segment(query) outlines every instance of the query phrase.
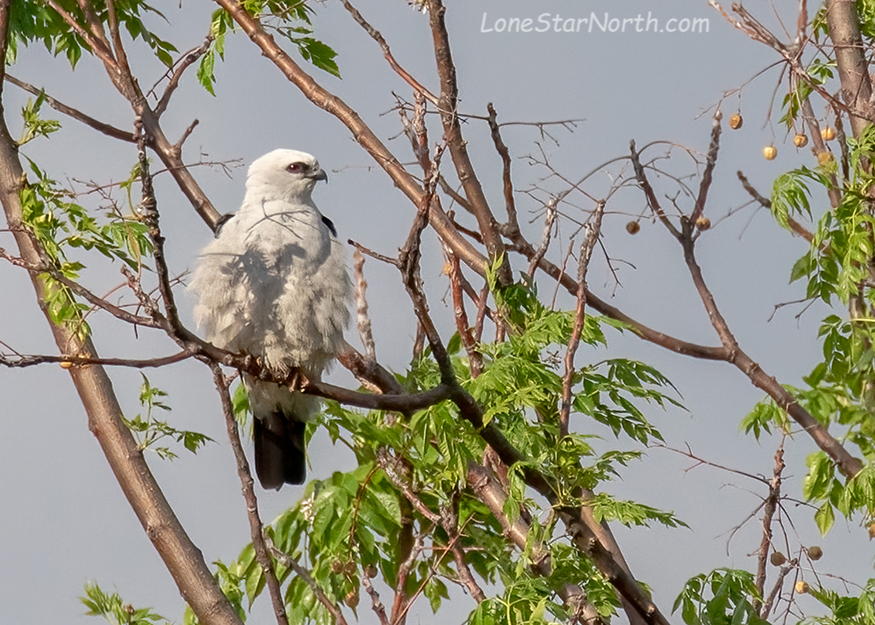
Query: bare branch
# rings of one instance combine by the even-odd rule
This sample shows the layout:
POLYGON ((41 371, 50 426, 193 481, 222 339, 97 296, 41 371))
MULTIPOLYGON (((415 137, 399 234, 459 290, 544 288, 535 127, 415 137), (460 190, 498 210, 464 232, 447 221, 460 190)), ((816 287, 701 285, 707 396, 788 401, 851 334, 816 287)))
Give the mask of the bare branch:
POLYGON ((176 63, 172 70, 172 74, 166 88, 154 110, 156 117, 160 117, 165 111, 173 94, 177 88, 183 73, 201 57, 207 52, 213 40, 213 36, 208 36, 202 45, 189 51, 176 63))
MULTIPOLYGON (((44 95, 45 101, 48 105, 57 111, 98 131, 99 132, 115 139, 131 143, 136 142, 132 132, 123 130, 95 119, 80 111, 63 103, 48 95, 44 95)), ((36 96, 45 92, 28 83, 22 81, 6 73, 5 80, 26 91, 36 96)))
POLYGON ((365 357, 375 361, 375 344, 373 336, 371 322, 368 312, 368 305, 366 297, 366 292, 368 284, 363 271, 365 260, 360 249, 356 248, 354 254, 354 265, 355 299, 357 307, 357 326, 360 338, 365 349, 365 357))
MULTIPOLYGON (((553 197, 545 204, 545 221, 542 239, 532 258, 530 259, 528 273, 534 283, 535 274, 547 252, 553 235, 553 227, 557 217, 558 213, 556 206, 559 200, 558 197, 553 197)), ((518 225, 516 230, 519 232, 518 225)))
POLYGON ((647 178, 643 167, 640 161, 640 153, 636 151, 635 141, 630 141, 630 147, 631 157, 637 181, 644 193, 651 211, 655 214, 675 238, 680 238, 680 233, 667 217, 660 204, 656 196, 654 191, 647 178))
MULTIPOLYGON (((500 130, 500 126, 497 122, 497 114, 491 102, 487 104, 488 115, 487 120, 489 125, 494 145, 501 158, 503 166, 502 173, 503 192, 505 200, 506 211, 508 216, 507 228, 509 228, 509 235, 512 239, 514 233, 519 233, 519 226, 513 192, 513 187, 511 175, 511 160, 509 151, 501 136, 500 130)), ((529 275, 533 275, 532 270, 529 275)))
POLYGON ((290 569, 304 581, 311 589, 318 599, 326 608, 335 620, 335 625, 348 625, 339 607, 330 600, 305 568, 294 559, 277 548, 270 537, 265 534, 264 539, 267 547, 279 563, 290 569))
POLYGON ((821 449, 833 459, 842 473, 849 477, 856 475, 863 467, 862 462, 850 454, 841 443, 837 440, 773 377, 769 376, 742 350, 717 306, 713 295, 705 282, 701 268, 698 264, 694 251, 695 239, 691 236, 692 226, 688 221, 683 221, 684 233, 678 238, 684 250, 684 257, 694 284, 710 320, 726 351, 726 360, 746 374, 755 386, 767 392, 783 410, 800 425, 804 428, 821 449))
POLYGON ((418 93, 428 99, 433 105, 438 106, 438 98, 432 94, 405 70, 400 65, 393 56, 389 47, 382 34, 366 21, 359 11, 347 0, 340 0, 345 9, 350 13, 353 18, 365 31, 371 38, 379 44, 385 58, 393 70, 418 93))
POLYGON ((459 258, 447 248, 446 252, 449 259, 449 274, 453 304, 454 315, 456 322, 456 327, 468 356, 472 377, 480 376, 483 367, 482 358, 477 349, 477 343, 472 332, 465 307, 461 270, 459 258))
POLYGON ((434 43, 434 50, 441 87, 440 101, 438 106, 444 129, 444 135, 458 176, 476 218, 491 261, 502 258, 502 264, 498 274, 499 283, 507 286, 513 282, 510 265, 505 254, 505 247, 498 230, 498 225, 490 209, 484 192, 469 157, 462 133, 457 110, 458 100, 458 91, 455 66, 452 57, 444 16, 446 10, 441 0, 427 0, 429 17, 434 43))
POLYGON ((258 504, 250 467, 243 450, 228 388, 228 383, 218 364, 212 362, 210 366, 212 370, 215 384, 220 396, 230 443, 234 453, 250 526, 250 533, 257 561, 264 574, 278 625, 289 625, 283 599, 282 591, 271 558, 264 540, 263 525, 258 512, 258 504))
MULTIPOLYGON (((782 479, 782 475, 785 465, 783 458, 784 453, 783 440, 775 455, 775 465, 772 479, 769 484, 769 493, 765 501, 763 518, 762 522, 763 534, 758 555, 758 563, 755 583, 761 597, 764 593, 766 577, 766 570, 772 539, 772 520, 779 502, 782 479)), ((759 602, 755 602, 753 608, 759 613, 761 618, 766 619, 768 611, 765 606, 759 605, 759 602)))
POLYGON ((48 363, 59 363, 64 368, 88 365, 119 366, 134 368, 157 368, 183 361, 196 355, 193 350, 184 350, 176 354, 164 357, 145 359, 101 358, 80 356, 16 355, 12 357, 0 355, 0 365, 9 368, 21 368, 48 363))
POLYGON ((586 302, 586 279, 587 271, 594 247, 600 236, 602 216, 604 212, 605 202, 601 200, 586 225, 586 234, 580 250, 577 280, 578 286, 575 320, 572 332, 567 348, 564 362, 565 372, 563 379, 562 401, 559 413, 559 436, 563 437, 568 435, 572 388, 575 368, 574 363, 575 354, 578 347, 585 320, 586 302))
POLYGON ((389 625, 389 621, 386 612, 385 607, 381 602, 379 594, 374 588, 367 570, 366 570, 362 577, 362 581, 365 588, 372 600, 372 606, 374 611, 378 618, 381 625, 389 625))
POLYGON ((689 219, 695 225, 699 218, 703 213, 707 199, 707 195, 711 185, 713 176, 713 171, 716 164, 719 148, 719 143, 721 131, 721 125, 722 113, 718 110, 715 114, 713 120, 710 146, 708 151, 706 163, 695 204, 694 209, 689 219))

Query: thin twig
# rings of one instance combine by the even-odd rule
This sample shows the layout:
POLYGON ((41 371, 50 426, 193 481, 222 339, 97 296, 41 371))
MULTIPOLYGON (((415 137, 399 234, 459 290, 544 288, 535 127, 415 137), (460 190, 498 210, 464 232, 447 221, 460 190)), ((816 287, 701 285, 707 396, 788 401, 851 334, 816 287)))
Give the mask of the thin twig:
POLYGON ((312 577, 307 570, 291 557, 276 547, 269 535, 265 535, 264 539, 267 547, 270 552, 279 563, 290 569, 307 584, 320 602, 323 604, 335 620, 335 625, 348 625, 339 607, 330 600, 312 577))
POLYGON ((586 303, 586 279, 587 271, 593 250, 600 235, 601 223, 604 210, 605 202, 601 200, 597 205, 590 220, 586 225, 586 234, 580 250, 577 280, 578 284, 577 301, 574 326, 567 348, 564 362, 565 372, 563 379, 563 385, 562 402, 559 414, 559 431, 560 437, 568 436, 572 389, 575 368, 574 359, 585 321, 586 303))
MULTIPOLYGON (((769 493, 765 501, 763 518, 762 522, 763 534, 758 555, 758 564, 755 582, 759 595, 763 596, 766 578, 766 570, 772 539, 772 520, 779 502, 783 471, 785 467, 784 459, 783 438, 781 445, 775 453, 775 465, 772 479, 769 484, 769 493)), ((766 606, 756 601, 753 606, 755 610, 759 612, 761 618, 765 619, 767 615, 766 606)))
POLYGON ((360 249, 356 248, 354 252, 354 263, 355 299, 357 307, 357 327, 359 332, 359 336, 365 351, 365 356, 371 360, 375 360, 375 344, 373 336, 371 320, 368 313, 368 305, 366 295, 368 283, 364 276, 364 265, 365 259, 360 249))
POLYGON ((722 113, 719 110, 714 114, 712 126, 711 140, 709 148, 705 167, 700 185, 698 194, 693 211, 689 219, 695 225, 703 213, 707 199, 707 195, 711 185, 713 177, 713 171, 716 164, 718 155, 720 142, 722 113))
POLYGON ((371 38, 379 44, 385 58, 393 70, 406 82, 413 88, 415 92, 421 94, 437 107, 439 99, 431 93, 424 87, 405 70, 400 65, 393 56, 387 43, 381 33, 365 20, 361 13, 347 0, 340 0, 345 9, 350 13, 353 18, 365 31, 371 38))
POLYGON ((367 570, 362 574, 362 582, 367 592, 372 600, 372 607, 378 618, 381 625, 389 625, 389 621, 386 612, 385 607, 381 601, 378 593, 374 588, 367 570))
POLYGON ((213 39, 212 35, 208 35, 203 44, 185 53, 172 69, 172 74, 166 88, 154 110, 156 117, 160 117, 165 111, 173 94, 177 88, 184 72, 208 51, 213 39))
POLYGON ((230 443, 235 457, 250 526, 250 533, 257 561, 264 574, 278 625, 289 625, 283 599, 282 589, 277 578, 273 563, 264 540, 263 525, 258 512, 258 504, 250 467, 243 450, 228 388, 228 384, 219 365, 215 363, 210 363, 216 387, 220 396, 230 443))
POLYGON ((5 80, 22 89, 36 96, 43 95, 46 103, 51 107, 61 113, 94 129, 101 133, 116 139, 127 142, 132 143, 136 141, 133 134, 129 131, 123 130, 106 123, 100 121, 74 108, 63 103, 48 95, 42 90, 32 85, 7 74, 5 80))

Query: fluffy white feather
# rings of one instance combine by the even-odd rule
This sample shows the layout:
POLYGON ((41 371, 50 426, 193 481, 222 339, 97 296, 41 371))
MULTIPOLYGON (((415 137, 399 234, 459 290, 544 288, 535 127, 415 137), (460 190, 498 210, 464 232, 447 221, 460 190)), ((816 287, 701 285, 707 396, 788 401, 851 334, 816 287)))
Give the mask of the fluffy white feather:
MULTIPOLYGON (((248 353, 261 357, 268 368, 282 376, 298 366, 308 378, 317 379, 337 354, 349 316, 348 307, 351 291, 344 247, 336 238, 331 222, 322 216, 310 197, 316 181, 328 179, 314 157, 302 152, 281 149, 269 153, 253 162, 248 173, 245 198, 239 211, 224 223, 215 239, 200 254, 190 287, 199 297, 193 316, 209 342, 231 351, 248 353)), ((256 468, 264 488, 279 488, 284 482, 301 483, 304 477, 303 423, 317 410, 319 401, 275 384, 244 378, 256 424, 256 468), (270 449, 272 443, 279 444, 280 450, 270 449)))

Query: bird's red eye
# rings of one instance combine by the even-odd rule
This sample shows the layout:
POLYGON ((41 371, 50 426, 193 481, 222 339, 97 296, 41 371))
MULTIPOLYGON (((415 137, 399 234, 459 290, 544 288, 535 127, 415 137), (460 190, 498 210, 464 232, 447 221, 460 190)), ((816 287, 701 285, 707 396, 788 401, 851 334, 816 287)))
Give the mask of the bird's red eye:
POLYGON ((304 163, 292 163, 286 168, 289 173, 301 173, 304 169, 304 163))

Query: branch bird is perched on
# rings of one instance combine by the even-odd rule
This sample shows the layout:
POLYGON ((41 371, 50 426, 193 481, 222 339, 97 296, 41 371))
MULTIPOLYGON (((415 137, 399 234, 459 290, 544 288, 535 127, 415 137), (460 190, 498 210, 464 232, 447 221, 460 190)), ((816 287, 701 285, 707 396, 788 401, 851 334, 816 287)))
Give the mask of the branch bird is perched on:
MULTIPOLYGON (((201 254, 190 285, 200 299, 194 310, 195 320, 210 342, 229 351, 256 355, 272 373, 285 377, 296 367, 309 379, 317 379, 334 358, 343 341, 342 332, 349 319, 348 304, 351 291, 344 250, 331 221, 321 214, 310 197, 316 181, 327 181, 327 176, 313 156, 302 152, 282 149, 268 153, 252 163, 248 173, 245 198, 239 212, 230 216, 201 254)), ((306 474, 304 424, 318 408, 318 399, 243 374, 254 422, 256 472, 264 489, 280 488, 283 483, 302 484, 306 474)))

